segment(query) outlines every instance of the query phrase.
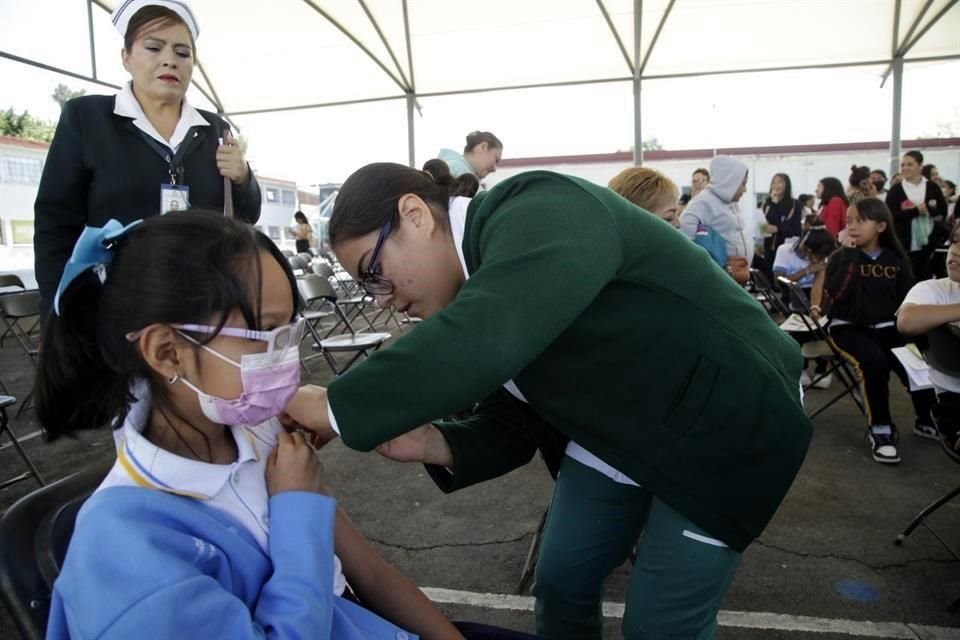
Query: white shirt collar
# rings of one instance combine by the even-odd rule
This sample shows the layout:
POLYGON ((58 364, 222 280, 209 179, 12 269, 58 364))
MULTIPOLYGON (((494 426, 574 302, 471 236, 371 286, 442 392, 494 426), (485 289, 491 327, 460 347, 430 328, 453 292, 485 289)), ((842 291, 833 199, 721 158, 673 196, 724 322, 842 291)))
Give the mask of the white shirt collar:
MULTIPOLYGON (((203 500, 210 499, 218 493, 228 481, 235 465, 218 465, 187 459, 158 447, 141 434, 149 419, 152 406, 149 384, 141 379, 132 386, 131 391, 137 400, 131 403, 123 427, 114 431, 119 463, 137 484, 143 486, 203 500)), ((238 457, 236 464, 259 459, 252 440, 252 435, 246 428, 233 426, 231 432, 238 448, 238 457)))
POLYGON ((132 89, 132 82, 126 82, 116 96, 114 114, 133 119, 135 126, 165 146, 176 152, 192 126, 209 126, 209 122, 188 102, 185 95, 182 101, 181 115, 174 133, 169 141, 159 134, 145 114, 132 89))
POLYGON ((448 214, 453 238, 458 257, 464 273, 465 279, 470 278, 463 251, 463 241, 465 233, 465 225, 468 207, 472 199, 464 197, 456 197, 450 199, 448 205, 448 214))
POLYGON ((905 179, 901 183, 905 193, 909 199, 915 203, 915 204, 924 202, 926 197, 927 178, 921 177, 919 184, 914 184, 905 179))

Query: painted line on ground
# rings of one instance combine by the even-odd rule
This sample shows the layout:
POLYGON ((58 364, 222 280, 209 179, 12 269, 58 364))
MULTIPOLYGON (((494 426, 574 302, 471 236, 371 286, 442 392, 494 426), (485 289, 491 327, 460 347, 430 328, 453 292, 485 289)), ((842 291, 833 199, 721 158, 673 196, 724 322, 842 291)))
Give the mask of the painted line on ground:
MULTIPOLYGON (((877 638, 901 640, 956 640, 960 635, 960 629, 898 622, 881 622, 826 618, 765 612, 754 612, 721 610, 718 615, 719 624, 724 627, 795 632, 844 634, 857 637, 877 638)), ((463 605, 481 608, 527 612, 533 612, 534 602, 533 597, 507 594, 483 593, 449 589, 425 587, 421 589, 434 603, 463 605)), ((603 603, 603 615, 610 618, 622 618, 624 614, 624 603, 603 603)))

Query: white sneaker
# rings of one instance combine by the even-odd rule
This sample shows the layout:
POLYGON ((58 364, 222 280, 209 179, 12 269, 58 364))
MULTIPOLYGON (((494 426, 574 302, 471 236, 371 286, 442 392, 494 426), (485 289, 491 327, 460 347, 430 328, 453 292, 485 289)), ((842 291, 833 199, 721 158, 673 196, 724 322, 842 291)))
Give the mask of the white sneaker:
POLYGON ((806 370, 804 370, 801 375, 800 380, 800 384, 805 387, 811 383, 811 379, 808 374, 806 370))
POLYGON ((833 379, 832 374, 829 374, 815 382, 813 386, 818 389, 828 389, 832 385, 833 379))

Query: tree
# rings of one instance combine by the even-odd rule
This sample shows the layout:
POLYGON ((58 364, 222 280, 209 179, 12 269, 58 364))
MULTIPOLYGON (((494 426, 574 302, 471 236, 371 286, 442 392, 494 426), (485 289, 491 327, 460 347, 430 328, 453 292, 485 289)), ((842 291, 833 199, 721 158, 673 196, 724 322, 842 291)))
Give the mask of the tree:
POLYGON ((68 100, 85 95, 86 95, 86 91, 82 89, 78 90, 73 90, 63 83, 57 85, 51 97, 54 101, 58 103, 61 109, 68 100))
POLYGON ((663 146, 658 141, 657 137, 652 137, 642 141, 642 149, 645 151, 656 151, 663 150, 663 146))
POLYGON ((31 116, 28 111, 18 114, 11 107, 4 111, 0 111, 0 135, 3 135, 46 142, 50 142, 54 136, 55 125, 31 116))

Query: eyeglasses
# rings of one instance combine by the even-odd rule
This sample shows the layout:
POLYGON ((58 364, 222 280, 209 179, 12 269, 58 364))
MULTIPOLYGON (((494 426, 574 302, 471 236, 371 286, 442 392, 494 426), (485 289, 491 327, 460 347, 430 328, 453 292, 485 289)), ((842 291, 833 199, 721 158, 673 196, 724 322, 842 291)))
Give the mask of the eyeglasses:
POLYGON ((374 247, 367 269, 360 272, 360 283, 365 292, 372 296, 383 295, 388 295, 394 291, 394 284, 380 273, 380 254, 385 240, 392 230, 392 218, 382 226, 377 242, 374 247))
MULTIPOLYGON (((288 350, 292 348, 297 349, 304 334, 305 320, 301 318, 290 324, 278 327, 269 331, 261 331, 230 327, 224 327, 218 330, 216 326, 195 324, 171 324, 170 326, 181 331, 239 338, 260 341, 267 343, 265 352, 269 354, 269 360, 274 363, 282 361, 288 350)), ((127 339, 132 342, 138 340, 143 331, 127 334, 127 339)), ((183 336, 197 345, 201 344, 189 336, 183 336)))

